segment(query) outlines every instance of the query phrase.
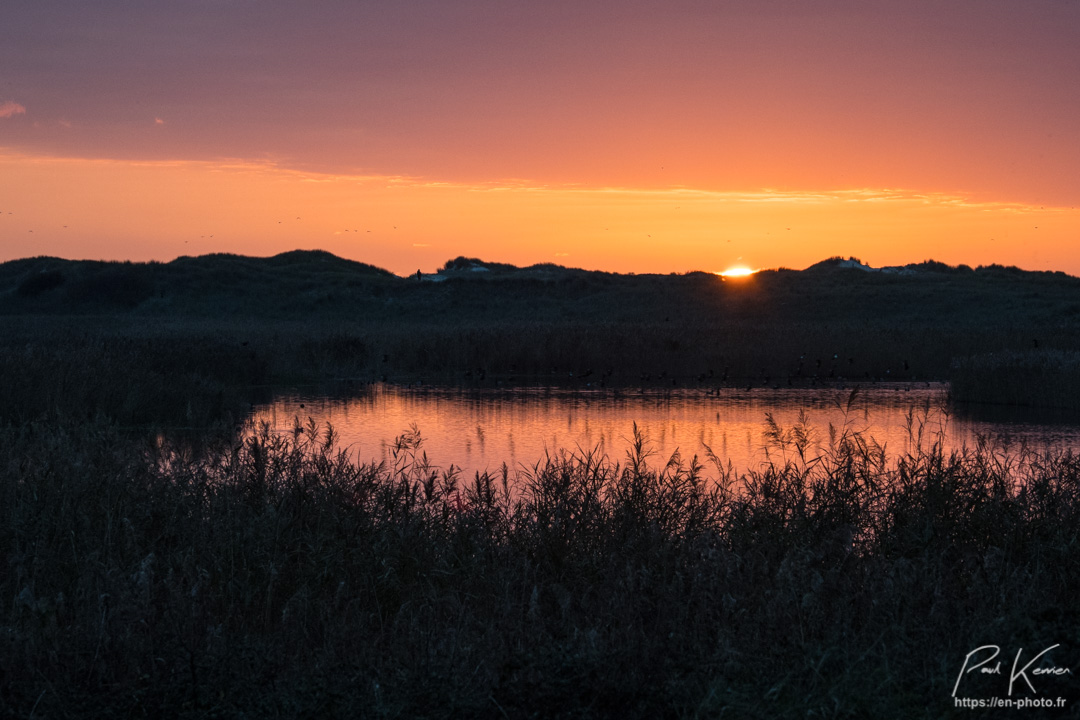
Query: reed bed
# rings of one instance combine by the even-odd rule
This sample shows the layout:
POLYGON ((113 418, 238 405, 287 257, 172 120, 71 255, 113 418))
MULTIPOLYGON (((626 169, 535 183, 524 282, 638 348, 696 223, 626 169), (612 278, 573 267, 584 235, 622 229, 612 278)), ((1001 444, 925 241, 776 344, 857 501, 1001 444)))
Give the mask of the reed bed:
POLYGON ((1080 352, 1049 349, 1029 349, 1021 351, 1014 350, 978 354, 959 358, 954 361, 951 373, 951 393, 958 401, 1068 409, 1075 410, 1080 407, 1080 352))
MULTIPOLYGON (((315 320, 309 323, 257 320, 155 320, 143 318, 23 318, 0 318, 0 421, 26 422, 44 417, 86 420, 99 417, 127 426, 201 427, 244 418, 253 402, 266 401, 270 386, 334 382, 340 394, 360 393, 370 381, 442 383, 492 386, 536 382, 571 386, 783 387, 819 383, 944 380, 954 378, 961 388, 977 385, 983 389, 966 394, 994 400, 993 388, 1018 386, 1001 380, 1009 372, 951 363, 953 357, 1012 351, 1031 343, 1030 333, 1004 327, 961 328, 875 323, 758 323, 739 320, 704 322, 676 318, 672 323, 563 322, 443 323, 315 320)), ((1069 391, 1071 377, 1037 375, 1046 390, 1034 400, 1080 402, 1080 394, 1069 391)))
MULTIPOLYGON (((839 432, 823 457, 807 457, 793 429, 774 428, 772 462, 738 477, 712 457, 710 474, 697 458, 655 458, 639 435, 622 458, 584 452, 552 454, 529 471, 467 477, 432 469, 418 434, 403 435, 388 463, 361 463, 339 448, 332 428, 309 424, 279 435, 266 428, 194 446, 164 437, 132 437, 107 424, 52 422, 0 428, 0 706, 11 716, 606 717, 938 717, 956 712, 950 693, 966 652, 989 642, 1007 648, 1064 645, 1059 666, 1080 647, 1078 536, 1080 524, 1080 457, 1005 451, 988 443, 947 456, 932 436, 895 459, 858 433, 839 432)), ((1061 681, 1056 695, 1076 690, 1061 681)))

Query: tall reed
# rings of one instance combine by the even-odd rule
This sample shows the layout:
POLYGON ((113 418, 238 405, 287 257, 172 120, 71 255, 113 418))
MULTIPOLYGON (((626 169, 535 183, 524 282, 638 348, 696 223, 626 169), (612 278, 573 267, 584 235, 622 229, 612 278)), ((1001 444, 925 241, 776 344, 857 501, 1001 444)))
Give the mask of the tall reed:
POLYGON ((822 457, 798 451, 799 433, 775 426, 773 461, 737 478, 717 459, 654 458, 639 434, 622 459, 589 452, 555 453, 525 472, 473 476, 433 470, 417 434, 404 435, 385 464, 361 463, 337 447, 334 431, 310 424, 279 435, 262 428, 197 447, 163 437, 135 439, 104 424, 30 424, 0 429, 0 691, 7 711, 20 716, 134 715, 507 716, 806 716, 935 716, 950 713, 952 686, 965 653, 988 642, 1008 647, 1078 646, 1076 527, 1080 526, 1080 458, 1006 451, 986 441, 962 453, 946 454, 931 435, 905 455, 889 459, 868 437, 839 428, 822 457))

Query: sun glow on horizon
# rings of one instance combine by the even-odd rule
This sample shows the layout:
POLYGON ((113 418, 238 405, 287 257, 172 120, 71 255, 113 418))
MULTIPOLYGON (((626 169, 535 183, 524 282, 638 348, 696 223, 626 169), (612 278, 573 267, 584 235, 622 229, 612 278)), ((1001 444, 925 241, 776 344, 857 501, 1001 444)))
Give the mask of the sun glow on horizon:
POLYGON ((224 252, 263 256, 296 249, 322 249, 404 275, 439 267, 449 258, 463 255, 524 266, 545 262, 608 272, 687 272, 738 260, 736 265, 715 274, 729 278, 749 277, 763 267, 806 267, 827 257, 856 255, 874 266, 901 265, 931 259, 950 264, 999 264, 1080 274, 1080 208, 1035 206, 956 195, 889 189, 719 191, 681 187, 651 188, 542 185, 523 182, 459 183, 401 176, 323 174, 254 161, 137 161, 31 156, 0 149, 0 261, 42 255, 94 259, 167 261, 179 256, 224 252))
POLYGON ((720 276, 726 278, 745 278, 757 273, 759 270, 746 267, 747 266, 738 265, 729 268, 726 270, 716 273, 720 276))

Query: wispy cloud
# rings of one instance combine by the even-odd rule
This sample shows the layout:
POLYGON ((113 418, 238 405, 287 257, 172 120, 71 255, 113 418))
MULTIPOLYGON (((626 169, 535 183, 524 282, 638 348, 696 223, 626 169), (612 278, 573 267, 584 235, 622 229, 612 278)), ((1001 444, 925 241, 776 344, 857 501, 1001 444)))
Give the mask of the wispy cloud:
POLYGON ((529 185, 517 180, 476 183, 437 183, 411 178, 399 178, 397 184, 424 188, 452 187, 473 193, 500 193, 524 195, 555 195, 599 198, 612 197, 634 198, 644 202, 703 202, 707 203, 792 205, 867 204, 897 204, 967 208, 994 211, 1025 212, 1048 209, 1017 202, 978 200, 966 194, 938 192, 921 192, 900 188, 859 188, 816 190, 784 190, 769 188, 746 190, 711 190, 679 186, 648 188, 625 186, 600 186, 590 187, 577 184, 529 185))
POLYGON ((155 117, 154 121, 156 125, 162 125, 166 124, 165 120, 159 117, 155 117))
POLYGON ((23 114, 27 111, 24 105, 11 101, 6 101, 0 105, 0 118, 10 118, 18 114, 23 114))
MULTIPOLYGON (((578 203, 584 201, 597 204, 630 202, 642 207, 682 206, 703 208, 768 206, 773 207, 836 207, 845 206, 918 208, 968 210, 994 214, 1075 213, 1076 208, 1057 205, 1037 205, 1005 200, 982 199, 963 192, 919 191, 898 187, 809 190, 786 190, 767 187, 747 190, 716 190, 679 186, 645 188, 630 186, 588 186, 576 183, 531 184, 519 179, 502 179, 485 182, 461 182, 430 179, 416 176, 354 173, 332 173, 298 169, 276 161, 239 158, 222 158, 215 160, 133 160, 79 158, 23 155, 3 148, 0 158, 35 163, 112 165, 118 167, 176 168, 215 173, 238 173, 290 180, 303 184, 337 185, 395 192, 421 191, 509 196, 524 200, 578 203)), ((0 118, 25 111, 24 107, 10 101, 0 104, 0 118)), ((60 120, 59 125, 71 128, 71 122, 60 120)), ((166 124, 159 117, 154 123, 166 124)))

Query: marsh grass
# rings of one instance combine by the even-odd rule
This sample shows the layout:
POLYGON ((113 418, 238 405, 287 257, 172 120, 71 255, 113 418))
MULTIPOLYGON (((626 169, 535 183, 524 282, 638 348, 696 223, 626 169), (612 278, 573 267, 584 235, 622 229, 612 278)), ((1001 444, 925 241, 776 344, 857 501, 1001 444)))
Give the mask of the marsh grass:
MULTIPOLYGON (((982 366, 968 373, 962 364, 949 368, 952 357, 1016 346, 1018 334, 1007 329, 888 327, 878 323, 802 325, 776 323, 763 325, 735 320, 713 323, 524 322, 486 325, 376 322, 192 320, 152 320, 144 318, 97 318, 25 317, 0 320, 0 421, 26 422, 44 417, 72 420, 104 420, 126 426, 200 427, 243 420, 253 403, 266 401, 272 386, 332 383, 340 395, 361 394, 372 381, 439 383, 511 387, 528 382, 580 387, 782 387, 845 382, 943 380, 953 374, 961 389, 977 382, 982 366)), ((1080 402, 1080 394, 1068 390, 1073 379, 1061 373, 1053 377, 1039 375, 1045 400, 1080 402)), ((977 396, 990 398, 1002 372, 990 368, 977 396)))
POLYGON ((1080 352, 1048 349, 1027 349, 978 354, 959 358, 954 361, 951 373, 951 393, 958 401, 1068 409, 1080 409, 1080 352))
POLYGON ((0 430, 0 543, 7 572, 0 575, 0 695, 14 716, 206 716, 583 717, 620 715, 634 717, 936 717, 953 712, 950 693, 964 655, 979 644, 1032 647, 1063 643, 1061 665, 1080 647, 1075 599, 1080 584, 1076 527, 1080 521, 1080 459, 1009 451, 987 443, 946 456, 931 432, 894 459, 852 428, 835 428, 826 453, 812 458, 800 433, 773 425, 773 461, 738 477, 713 457, 713 480, 696 458, 656 458, 638 432, 622 459, 583 451, 551 454, 527 472, 466 477, 432 468, 417 432, 404 434, 385 463, 361 463, 339 448, 333 429, 310 424, 276 435, 264 427, 195 448, 163 437, 135 439, 104 424, 33 423, 0 430))

